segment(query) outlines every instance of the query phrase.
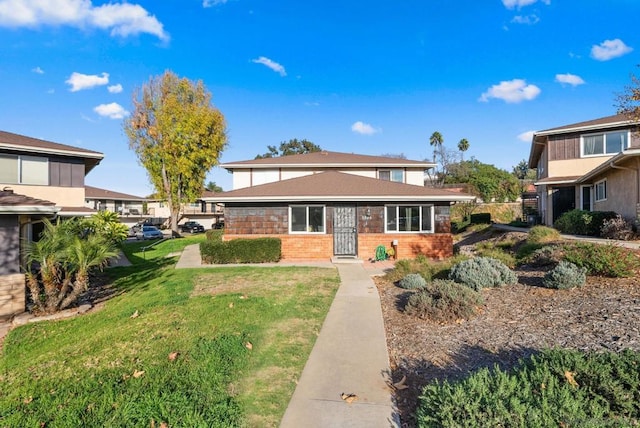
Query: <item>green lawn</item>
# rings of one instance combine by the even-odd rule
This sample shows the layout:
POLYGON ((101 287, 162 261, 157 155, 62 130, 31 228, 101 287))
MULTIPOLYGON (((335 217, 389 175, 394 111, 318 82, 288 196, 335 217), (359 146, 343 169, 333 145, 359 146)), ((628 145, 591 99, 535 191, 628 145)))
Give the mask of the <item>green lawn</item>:
POLYGON ((254 426, 278 426, 339 283, 337 271, 333 269, 244 267, 174 270, 176 257, 166 257, 187 245, 202 241, 203 235, 166 241, 142 254, 140 248, 150 243, 134 242, 124 248, 134 266, 110 269, 107 274, 120 294, 107 302, 103 308, 77 318, 61 321, 35 323, 12 330, 6 338, 0 361, 0 427, 59 427, 82 426, 111 427, 160 426, 164 421, 171 427, 254 426))

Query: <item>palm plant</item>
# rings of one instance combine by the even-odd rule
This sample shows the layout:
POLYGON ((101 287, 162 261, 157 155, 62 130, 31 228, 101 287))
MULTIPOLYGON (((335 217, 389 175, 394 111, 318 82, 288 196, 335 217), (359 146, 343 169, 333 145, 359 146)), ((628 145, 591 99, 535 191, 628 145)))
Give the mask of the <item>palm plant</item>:
POLYGON ((470 145, 468 140, 465 138, 464 138, 460 140, 458 144, 458 148, 461 153, 461 160, 464 161, 464 152, 468 150, 470 145))
POLYGON ((83 221, 74 219, 54 224, 44 219, 44 230, 40 237, 39 241, 27 243, 25 252, 27 285, 34 304, 39 311, 48 313, 67 308, 77 299, 80 294, 88 289, 90 269, 97 267, 103 267, 111 257, 117 256, 118 252, 114 242, 99 234, 91 233, 83 221))
POLYGON ((429 140, 430 144, 434 149, 434 152, 433 161, 436 162, 436 159, 437 151, 442 145, 444 141, 443 137, 441 133, 437 131, 434 131, 429 140))

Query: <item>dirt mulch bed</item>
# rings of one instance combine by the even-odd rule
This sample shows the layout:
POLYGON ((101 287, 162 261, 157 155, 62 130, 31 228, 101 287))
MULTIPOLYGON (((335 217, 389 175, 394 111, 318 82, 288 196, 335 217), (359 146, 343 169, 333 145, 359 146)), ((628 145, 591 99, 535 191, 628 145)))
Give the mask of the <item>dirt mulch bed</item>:
POLYGON ((545 272, 530 269, 516 270, 520 284, 500 288, 483 290, 484 305, 480 307, 477 316, 469 320, 459 320, 453 324, 440 325, 405 315, 402 309, 409 293, 380 277, 376 279, 382 305, 393 379, 396 383, 405 376, 408 388, 395 392, 403 427, 413 427, 416 423, 414 417, 418 396, 425 385, 435 380, 457 380, 480 368, 499 366, 504 369, 513 367, 519 359, 536 353, 545 348, 559 347, 591 351, 617 351, 628 348, 640 351, 640 278, 615 279, 590 277, 583 288, 570 290, 550 290, 537 286, 545 272))

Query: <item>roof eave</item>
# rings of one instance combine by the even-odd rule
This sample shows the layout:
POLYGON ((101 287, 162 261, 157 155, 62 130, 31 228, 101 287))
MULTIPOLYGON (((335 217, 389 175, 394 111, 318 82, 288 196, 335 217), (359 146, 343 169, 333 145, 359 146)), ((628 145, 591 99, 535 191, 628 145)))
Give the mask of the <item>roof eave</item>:
POLYGON ((628 149, 614 156, 601 164, 581 177, 575 182, 579 183, 583 183, 604 172, 613 167, 611 166, 627 158, 635 156, 640 156, 640 149, 628 149))
POLYGON ((288 163, 272 164, 255 164, 235 163, 221 164, 220 166, 228 170, 239 169, 262 169, 285 168, 316 168, 320 167, 325 168, 368 168, 375 167, 398 168, 423 168, 425 169, 434 168, 437 164, 428 162, 422 163, 413 163, 411 164, 399 162, 395 163, 314 163, 300 163, 292 164, 288 163))
POLYGON ((0 214, 32 214, 49 215, 53 215, 57 213, 61 208, 53 206, 29 205, 19 205, 15 206, 9 205, 2 205, 0 208, 0 214))
POLYGON ((624 126, 634 125, 636 122, 629 120, 622 121, 618 121, 609 123, 601 124, 594 124, 567 128, 553 129, 536 132, 533 136, 544 136, 562 134, 575 132, 579 132, 593 130, 597 130, 614 128, 624 126))
POLYGON ((242 197, 230 197, 202 198, 203 201, 224 203, 233 202, 297 202, 302 201, 317 202, 359 202, 363 201, 376 202, 414 202, 418 201, 427 202, 447 202, 470 201, 475 199, 475 196, 469 195, 456 195, 418 196, 400 196, 396 195, 368 196, 345 196, 335 195, 319 196, 302 195, 298 196, 258 196, 252 197, 248 196, 242 197))
POLYGON ((98 152, 67 150, 54 149, 48 148, 27 146, 12 144, 4 143, 0 143, 0 148, 13 150, 33 153, 46 154, 53 154, 65 156, 75 156, 85 158, 97 159, 98 161, 104 159, 104 154, 98 152))

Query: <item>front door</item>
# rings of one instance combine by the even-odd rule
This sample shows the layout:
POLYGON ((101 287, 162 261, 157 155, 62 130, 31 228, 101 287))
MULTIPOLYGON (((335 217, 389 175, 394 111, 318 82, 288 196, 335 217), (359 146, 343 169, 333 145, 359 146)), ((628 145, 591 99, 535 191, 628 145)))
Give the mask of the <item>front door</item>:
POLYGON ((357 252, 357 235, 356 212, 356 206, 334 206, 333 225, 334 249, 334 255, 339 256, 356 256, 357 252))

